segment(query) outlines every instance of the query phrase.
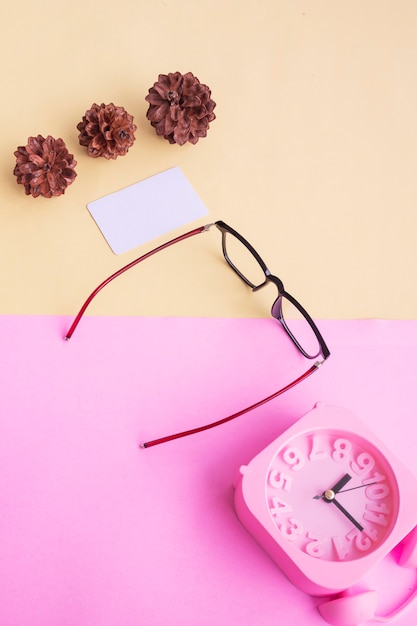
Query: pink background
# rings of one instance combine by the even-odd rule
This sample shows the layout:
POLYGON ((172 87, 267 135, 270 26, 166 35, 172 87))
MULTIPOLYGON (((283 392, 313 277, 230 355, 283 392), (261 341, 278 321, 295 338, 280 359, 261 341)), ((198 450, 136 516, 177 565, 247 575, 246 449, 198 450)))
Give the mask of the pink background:
MULTIPOLYGON (((324 624, 315 607, 319 601, 296 590, 241 526, 234 512, 232 483, 239 468, 319 400, 344 406, 362 418, 413 471, 417 473, 416 437, 415 356, 417 348, 417 322, 408 321, 323 321, 319 324, 333 355, 315 375, 280 398, 218 429, 146 450, 138 448, 139 442, 220 418, 264 397, 306 369, 307 363, 296 352, 274 319, 137 318, 89 317, 83 320, 69 343, 62 339, 71 321, 65 317, 2 316, 0 322, 3 367, 1 382, 0 492, 1 496, 0 625, 5 626, 123 626, 138 625, 205 626, 237 624, 249 626, 324 624)), ((415 572, 398 570, 393 560, 378 584, 388 589, 382 609, 389 608, 415 584, 415 572), (396 579, 404 585, 393 593, 387 582, 396 579)), ((397 624, 416 624, 417 604, 397 624)))

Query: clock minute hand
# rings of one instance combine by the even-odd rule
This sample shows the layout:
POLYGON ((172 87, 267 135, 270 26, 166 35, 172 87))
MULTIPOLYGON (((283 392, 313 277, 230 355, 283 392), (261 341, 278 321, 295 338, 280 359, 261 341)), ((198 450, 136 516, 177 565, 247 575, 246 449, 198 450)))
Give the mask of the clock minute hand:
POLYGON ((352 478, 349 474, 345 474, 330 490, 325 491, 323 495, 323 499, 328 503, 333 503, 347 518, 358 530, 363 531, 364 529, 358 521, 335 499, 335 495, 340 492, 343 488, 352 478))
POLYGON ((332 502, 354 525, 359 531, 363 531, 364 529, 362 525, 358 522, 353 517, 333 496, 333 499, 329 500, 329 502, 332 502))

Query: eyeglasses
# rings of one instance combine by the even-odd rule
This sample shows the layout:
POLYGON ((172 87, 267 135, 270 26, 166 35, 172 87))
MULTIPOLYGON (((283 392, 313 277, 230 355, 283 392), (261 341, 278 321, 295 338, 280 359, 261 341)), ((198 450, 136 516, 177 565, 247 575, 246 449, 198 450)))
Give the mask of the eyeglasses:
POLYGON ((260 256, 247 240, 223 221, 217 221, 192 230, 166 242, 121 268, 105 280, 91 293, 82 306, 65 336, 66 341, 71 338, 87 308, 96 295, 113 280, 142 261, 174 244, 206 231, 214 226, 222 233, 222 249, 225 260, 243 282, 255 292, 272 283, 277 289, 278 294, 272 305, 271 314, 281 325, 291 340, 304 357, 315 362, 307 371, 284 387, 265 398, 229 416, 206 425, 170 435, 141 444, 141 447, 146 448, 203 431, 221 425, 257 408, 284 393, 308 377, 319 368, 331 354, 320 332, 312 318, 297 300, 285 290, 282 281, 271 273, 260 256))

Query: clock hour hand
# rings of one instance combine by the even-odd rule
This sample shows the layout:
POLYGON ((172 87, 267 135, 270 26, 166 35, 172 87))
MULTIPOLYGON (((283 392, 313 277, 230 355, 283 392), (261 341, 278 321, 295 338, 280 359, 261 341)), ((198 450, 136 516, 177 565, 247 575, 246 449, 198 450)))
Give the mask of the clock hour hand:
POLYGON ((350 481, 352 477, 348 474, 345 474, 331 489, 327 490, 320 496, 314 496, 313 499, 318 499, 322 498, 328 501, 330 501, 336 494, 342 490, 345 485, 350 481))
POLYGON ((336 494, 340 492, 343 488, 352 478, 349 474, 345 474, 331 489, 327 490, 320 496, 316 496, 313 498, 318 499, 323 498, 325 502, 334 504, 347 518, 358 530, 363 531, 364 529, 361 525, 335 498, 336 494))
POLYGON ((352 478, 349 474, 345 474, 330 490, 331 491, 335 494, 339 492, 352 478))
MULTIPOLYGON (((372 485, 376 484, 377 480, 373 482, 367 482, 366 484, 358 485, 357 486, 346 489, 341 489, 336 493, 345 493, 351 491, 365 488, 372 485)), ((330 493, 330 489, 329 492, 325 492, 321 495, 319 495, 313 496, 313 499, 320 500, 318 499, 325 498, 325 493, 330 493)))

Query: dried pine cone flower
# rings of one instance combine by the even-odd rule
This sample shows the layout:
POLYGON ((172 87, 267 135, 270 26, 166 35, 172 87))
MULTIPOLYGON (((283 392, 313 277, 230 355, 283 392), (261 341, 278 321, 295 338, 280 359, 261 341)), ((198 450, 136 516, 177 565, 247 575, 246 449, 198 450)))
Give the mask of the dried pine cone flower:
POLYGON ((86 146, 88 155, 95 158, 101 156, 107 159, 115 159, 126 154, 135 141, 134 132, 138 129, 133 121, 133 116, 127 113, 123 107, 116 106, 112 103, 107 105, 103 104, 99 105, 94 103, 89 110, 87 110, 80 123, 78 123, 77 128, 80 132, 78 137, 80 145, 86 146))
POLYGON ((211 98, 211 90, 190 72, 183 75, 179 72, 166 74, 160 74, 157 81, 150 90, 145 99, 149 104, 146 116, 156 130, 157 135, 161 135, 171 143, 182 145, 188 141, 195 145, 200 137, 205 137, 209 128, 209 123, 215 119, 214 109, 216 104, 211 98))
POLYGON ((45 138, 40 135, 36 137, 29 137, 27 145, 18 147, 14 154, 16 158, 16 163, 13 174, 17 177, 17 182, 24 185, 26 195, 31 195, 35 197, 42 196, 49 198, 63 194, 68 186, 72 183, 77 175, 74 168, 77 164, 72 154, 69 153, 63 140, 54 138, 49 135, 45 138))

